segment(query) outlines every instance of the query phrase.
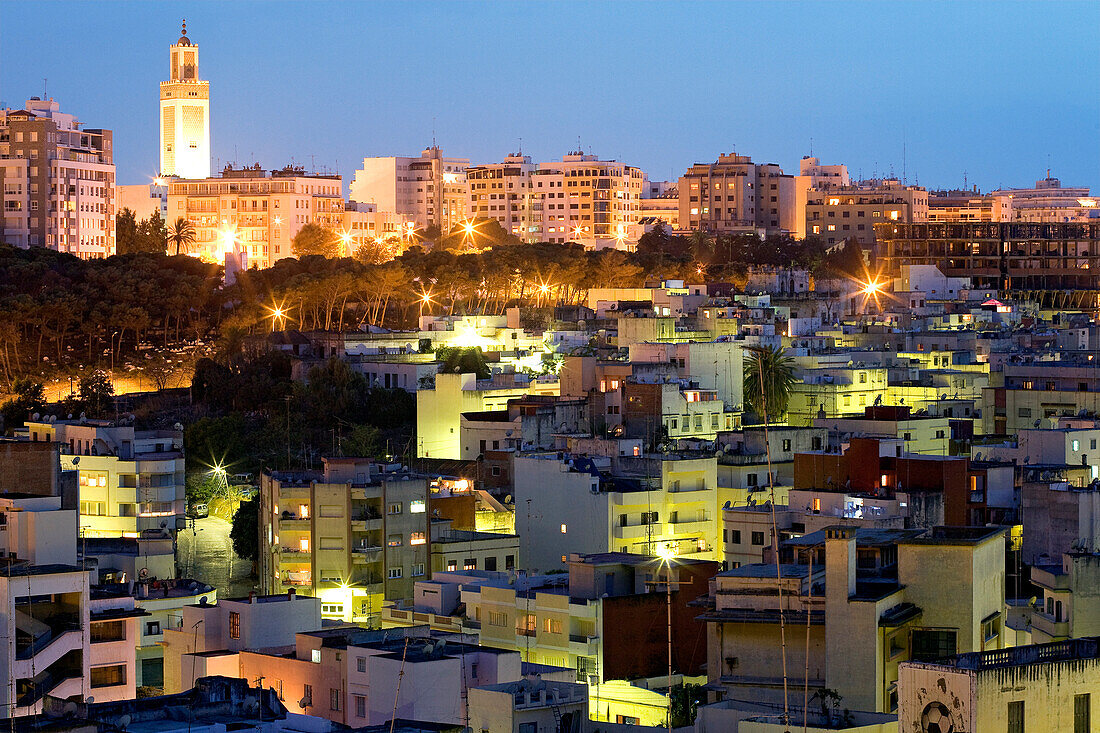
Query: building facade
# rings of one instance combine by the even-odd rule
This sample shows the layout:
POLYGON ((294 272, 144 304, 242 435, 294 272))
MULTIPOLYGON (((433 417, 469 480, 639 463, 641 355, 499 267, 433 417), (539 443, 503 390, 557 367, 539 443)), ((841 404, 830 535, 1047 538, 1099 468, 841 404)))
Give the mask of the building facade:
POLYGON ((783 173, 779 165, 753 163, 750 156, 723 154, 712 164, 697 163, 690 167, 678 181, 680 227, 685 230, 699 230, 717 234, 736 234, 740 233, 773 234, 796 229, 794 177, 783 173))
POLYGON ((291 245, 293 238, 306 224, 313 223, 339 233, 346 217, 340 177, 306 173, 303 168, 290 166, 268 172, 257 165, 240 169, 227 165, 220 175, 196 180, 170 180, 168 188, 168 222, 182 216, 190 221, 196 232, 191 254, 219 263, 229 254, 246 255, 248 265, 264 268, 283 258, 294 256, 291 245))
POLYGON ((404 472, 388 470, 366 459, 325 458, 325 471, 264 474, 261 478, 260 503, 261 549, 258 567, 262 592, 277 593, 294 590, 320 598, 324 618, 369 622, 377 618, 384 599, 397 600, 413 597, 413 582, 428 575, 430 526, 427 479, 404 472))
POLYGON ((149 533, 171 535, 185 523, 185 466, 182 431, 137 431, 132 426, 112 424, 106 421, 27 422, 24 431, 31 442, 54 441, 60 445, 62 469, 77 472, 79 485, 80 532, 87 537, 139 537, 149 533))
POLYGON ((31 97, 24 109, 0 109, 0 216, 0 239, 9 244, 24 248, 39 246, 73 254, 84 259, 110 256, 115 250, 116 189, 112 131, 102 129, 82 129, 75 115, 61 112, 58 102, 31 97))
POLYGON ((561 161, 532 163, 530 157, 519 154, 508 156, 502 163, 473 166, 467 170, 468 207, 467 214, 470 219, 495 218, 506 231, 526 242, 578 242, 591 249, 610 247, 629 248, 642 233, 638 226, 641 216, 640 201, 645 179, 641 169, 614 161, 604 161, 580 151, 574 151, 562 157, 561 161))
POLYGON ((204 179, 210 176, 210 110, 209 82, 200 80, 198 73, 198 47, 187 37, 185 22, 180 37, 170 50, 170 79, 160 83, 160 174, 192 179, 204 179))
POLYGON ((465 185, 469 159, 444 157, 441 150, 434 145, 425 149, 418 158, 397 156, 364 158, 362 167, 357 170, 350 186, 349 198, 355 202, 376 205, 379 211, 392 212, 414 223, 417 230, 435 226, 444 233, 466 218, 465 185))

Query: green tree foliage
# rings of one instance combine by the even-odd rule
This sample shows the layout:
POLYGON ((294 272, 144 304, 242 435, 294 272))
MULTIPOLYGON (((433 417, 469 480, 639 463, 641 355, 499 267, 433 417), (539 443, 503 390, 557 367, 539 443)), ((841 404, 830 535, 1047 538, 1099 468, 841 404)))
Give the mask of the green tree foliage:
POLYGON ((161 217, 158 210, 154 210, 148 218, 143 220, 138 224, 136 240, 133 252, 140 253, 153 253, 160 254, 166 251, 168 243, 168 231, 164 221, 161 217))
POLYGON ((743 361, 744 375, 744 398, 747 406, 758 416, 767 421, 775 422, 786 413, 791 392, 797 381, 794 373, 795 367, 793 360, 785 354, 783 349, 769 346, 750 346, 745 349, 743 361))
POLYGON ((127 207, 123 207, 116 217, 116 253, 121 254, 129 254, 138 251, 136 245, 138 225, 135 212, 127 207))
POLYGON ((485 360, 484 355, 480 347, 441 347, 436 350, 436 358, 441 362, 440 373, 471 373, 476 374, 478 379, 490 379, 491 372, 485 360))
POLYGON ((680 728, 694 725, 698 707, 707 703, 707 694, 705 688, 700 685, 688 683, 673 688, 671 692, 671 698, 670 702, 673 728, 680 728))
POLYGON ((259 543, 259 496, 246 501, 242 502, 232 518, 230 537, 235 554, 242 559, 247 559, 254 564, 258 561, 259 543))
POLYGON ((90 374, 80 378, 78 394, 81 402, 89 417, 108 417, 113 407, 114 386, 106 373, 101 370, 95 370, 90 374))
POLYGON ((167 235, 167 240, 168 244, 174 247, 174 254, 178 255, 189 252, 196 239, 196 232, 194 227, 190 221, 184 217, 177 217, 168 230, 167 235))
POLYGON ((340 452, 345 456, 362 457, 380 457, 385 448, 385 443, 382 431, 373 425, 355 425, 346 436, 342 436, 339 443, 340 452))
POLYGON ((339 242, 335 233, 331 230, 311 222, 303 226, 301 230, 292 238, 291 247, 293 254, 299 258, 314 255, 322 256, 328 258, 336 258, 339 254, 339 242))
POLYGON ((441 249, 456 252, 470 251, 475 252, 497 247, 520 244, 520 239, 504 229, 496 218, 476 218, 471 221, 455 225, 447 233, 437 240, 441 249))
POLYGON ((15 379, 13 386, 14 397, 3 404, 0 408, 0 417, 2 417, 2 426, 5 431, 12 430, 22 427, 31 414, 42 411, 47 404, 43 385, 25 378, 15 379))

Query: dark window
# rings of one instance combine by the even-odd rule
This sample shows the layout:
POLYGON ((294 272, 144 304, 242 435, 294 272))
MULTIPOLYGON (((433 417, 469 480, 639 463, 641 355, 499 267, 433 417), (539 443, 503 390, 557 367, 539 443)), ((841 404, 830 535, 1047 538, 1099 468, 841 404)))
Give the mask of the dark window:
POLYGON ((933 661, 955 655, 957 651, 956 642, 956 631, 952 629, 947 630, 937 629, 914 629, 912 633, 912 659, 916 661, 933 661))
POLYGON ((1008 719, 1007 733, 1024 733, 1024 701, 1014 701, 1008 703, 1007 715, 1008 719))
POLYGON ((487 571, 497 571, 497 559, 495 556, 491 556, 484 559, 484 569, 487 571))
POLYGON ((764 532, 755 532, 755 531, 751 533, 751 539, 752 545, 759 546, 764 546, 764 532))
POLYGON ((782 442, 782 451, 791 451, 791 439, 784 439, 782 442))
POLYGON ((235 639, 240 639, 240 617, 239 612, 231 611, 229 614, 229 624, 230 638, 235 639))
POLYGON ((90 626, 90 642, 95 643, 121 641, 126 638, 126 622, 122 620, 115 620, 106 622, 92 623, 90 626))
POLYGON ((1074 733, 1090 733, 1091 729, 1090 724, 1090 693, 1078 694, 1074 696, 1074 733))
POLYGON ((126 665, 115 665, 104 667, 93 667, 90 671, 90 684, 92 688, 101 687, 122 685, 126 683, 126 665))
POLYGON ((515 565, 515 555, 506 555, 505 560, 505 569, 510 570, 514 569, 515 565))
POLYGON ((730 530, 730 542, 733 544, 741 544, 741 534, 740 530, 730 530))
POLYGON ((340 690, 337 688, 330 688, 330 709, 334 711, 340 711, 340 690))
POLYGON ((816 451, 822 450, 822 438, 819 436, 814 436, 812 439, 812 449, 816 451))

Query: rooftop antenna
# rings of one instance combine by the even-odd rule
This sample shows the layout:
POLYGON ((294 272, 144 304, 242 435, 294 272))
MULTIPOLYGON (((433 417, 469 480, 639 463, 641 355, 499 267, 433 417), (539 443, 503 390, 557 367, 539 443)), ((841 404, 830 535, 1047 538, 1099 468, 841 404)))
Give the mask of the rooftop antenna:
POLYGON ((810 157, 813 157, 813 137, 811 136, 809 140, 809 153, 810 157))
POLYGON ((906 166, 906 138, 905 129, 903 126, 903 156, 902 165, 903 169, 902 174, 902 180, 903 184, 907 183, 906 166))
POLYGON ((436 138, 436 118, 437 117, 433 116, 432 140, 432 147, 435 148, 437 147, 436 138))
POLYGON ((519 155, 521 158, 523 154, 522 151, 522 137, 518 137, 519 151, 519 155))
POLYGON ((963 189, 964 191, 968 189, 968 181, 967 172, 968 171, 964 170, 964 184, 963 189))
MULTIPOLYGON (((43 101, 48 100, 47 91, 47 83, 48 79, 44 77, 43 80, 43 101)), ((1049 155, 1048 158, 1049 161, 1049 155)), ((1049 172, 1048 175, 1049 178, 1049 172)))

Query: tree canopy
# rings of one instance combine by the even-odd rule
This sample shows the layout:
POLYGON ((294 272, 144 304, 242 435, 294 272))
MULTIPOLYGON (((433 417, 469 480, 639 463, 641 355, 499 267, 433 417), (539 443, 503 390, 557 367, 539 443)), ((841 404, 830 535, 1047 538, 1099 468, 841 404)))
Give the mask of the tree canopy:
POLYGON ((291 248, 294 255, 299 258, 314 255, 330 258, 336 258, 339 254, 339 241, 336 235, 332 230, 312 222, 304 225, 292 239, 291 248))

